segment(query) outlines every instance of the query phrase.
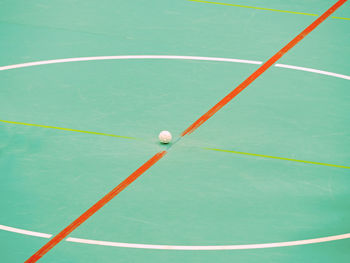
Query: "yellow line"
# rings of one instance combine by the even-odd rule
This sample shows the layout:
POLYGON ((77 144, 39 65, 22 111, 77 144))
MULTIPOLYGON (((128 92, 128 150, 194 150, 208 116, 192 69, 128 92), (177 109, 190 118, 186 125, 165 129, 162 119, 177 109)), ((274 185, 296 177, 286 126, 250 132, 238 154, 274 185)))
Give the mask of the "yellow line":
POLYGON ((45 128, 56 129, 60 130, 77 132, 90 134, 106 136, 122 138, 126 139, 130 139, 134 140, 139 138, 123 136, 111 134, 102 133, 87 131, 73 129, 65 128, 50 126, 45 125, 33 124, 18 122, 8 121, 4 120, 0 120, 0 122, 8 123, 12 124, 16 124, 30 126, 40 127, 45 128))
POLYGON ((334 167, 349 169, 350 169, 350 167, 348 166, 337 165, 324 163, 309 161, 293 159, 280 157, 271 156, 258 154, 242 152, 226 150, 221 149, 209 148, 202 148, 206 150, 207 150, 223 152, 239 154, 253 156, 261 157, 266 158, 276 159, 289 161, 305 163, 319 165, 334 167))
POLYGON ((336 19, 349 20, 350 22, 350 18, 341 17, 337 17, 333 16, 334 17, 330 17, 336 19))
MULTIPOLYGON (((324 163, 310 161, 300 160, 288 158, 278 157, 259 154, 250 153, 227 150, 212 148, 202 148, 202 149, 214 151, 232 153, 259 157, 275 159, 290 161, 297 162, 312 164, 341 168, 350 169, 350 167, 348 166, 337 165, 324 163)), ((45 125, 33 124, 18 122, 8 121, 4 120, 0 120, 0 122, 14 124, 30 126, 45 128, 56 129, 60 130, 77 132, 91 134, 105 136, 115 137, 134 140, 138 140, 139 138, 123 136, 119 135, 110 134, 102 133, 87 131, 65 128, 50 126, 45 125)))
MULTIPOLYGON (((312 16, 318 16, 317 14, 307 13, 291 11, 275 9, 266 8, 249 6, 233 4, 223 3, 219 2, 215 2, 199 0, 186 0, 189 1, 203 3, 214 4, 227 6, 231 6, 245 8, 255 9, 269 11, 286 13, 303 15, 312 16)), ((350 18, 338 17, 334 17, 334 16, 331 18, 337 19, 350 20, 350 18)))

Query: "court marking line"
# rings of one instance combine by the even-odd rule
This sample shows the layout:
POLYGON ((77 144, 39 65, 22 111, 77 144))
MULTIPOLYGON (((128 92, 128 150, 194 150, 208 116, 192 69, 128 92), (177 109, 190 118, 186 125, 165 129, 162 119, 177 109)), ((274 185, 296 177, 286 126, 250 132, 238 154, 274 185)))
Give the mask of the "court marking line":
MULTIPOLYGON (((341 168, 350 169, 350 167, 341 165, 337 165, 325 163, 317 162, 302 160, 288 158, 273 156, 258 154, 228 150, 214 148, 210 148, 202 147, 201 149, 214 151, 232 153, 261 157, 268 158, 284 160, 312 164, 328 166, 336 167, 341 168)), ((13 124, 25 125, 37 127, 50 128, 61 130, 79 132, 90 134, 107 136, 127 139, 138 140, 142 140, 144 139, 131 137, 117 135, 100 133, 98 132, 94 132, 77 130, 73 129, 56 127, 43 125, 33 124, 18 122, 0 120, 0 122, 8 123, 13 124)), ((172 145, 175 144, 174 142, 172 145)))
POLYGON ((295 46, 308 35, 314 30, 332 14, 348 0, 339 0, 335 3, 326 11, 290 41, 281 49, 260 66, 259 68, 250 75, 217 103, 195 121, 187 128, 182 132, 181 136, 189 135, 201 126, 221 109, 230 102, 252 83, 263 74, 295 46))
POLYGON ((0 122, 12 124, 23 125, 28 126, 32 126, 37 127, 54 129, 68 131, 84 133, 89 134, 99 135, 104 136, 115 137, 132 140, 143 140, 139 138, 125 136, 110 134, 103 133, 97 132, 86 131, 74 129, 57 127, 53 126, 42 125, 38 124, 34 124, 19 122, 10 121, 4 120, 0 120, 0 122))
MULTIPOLYGON (((350 233, 345 234, 336 235, 318 238, 302 240, 282 242, 266 243, 255 244, 233 245, 208 245, 204 246, 168 245, 143 244, 133 243, 116 242, 85 239, 70 237, 64 240, 70 242, 87 244, 105 246, 117 247, 130 248, 143 249, 166 250, 232 250, 255 249, 269 248, 280 247, 284 247, 310 244, 327 242, 346 239, 350 239, 350 233)), ((0 225, 0 230, 26 235, 40 237, 45 238, 49 238, 53 235, 43 233, 26 230, 21 229, 17 228, 0 225)))
MULTIPOLYGON (((88 61, 95 60, 106 60, 139 59, 168 59, 191 60, 213 61, 220 62, 232 62, 236 63, 257 64, 262 64, 262 61, 257 61, 237 59, 225 58, 207 57, 185 56, 159 55, 131 55, 127 56, 109 56, 87 57, 70 58, 62 59, 49 60, 33 62, 24 63, 0 67, 0 71, 13 69, 27 67, 50 64, 62 63, 71 62, 88 61)), ((299 70, 341 78, 345 79, 350 80, 350 76, 335 73, 319 70, 304 67, 292 66, 293 65, 276 64, 275 67, 282 67, 292 69, 299 70)), ((62 130, 67 128, 54 127, 54 126, 39 125, 6 121, 2 121, 7 123, 20 124, 42 127, 47 128, 58 128, 62 130)), ((31 232, 23 232, 19 231, 11 231, 13 232, 30 235, 36 236, 40 236, 42 233, 30 231, 31 232)), ((100 133, 88 132, 86 133, 90 133, 100 135, 109 135, 100 133)), ((10 231, 8 226, 6 229, 2 228, 0 229, 10 231)), ((70 131, 79 131, 81 130, 68 129, 70 131)), ((44 237, 49 238, 49 235, 44 237)), ((134 137, 125 137, 127 138, 132 138, 134 137)), ((116 135, 110 135, 114 137, 116 135)), ((123 138, 126 136, 121 136, 123 138)))
POLYGON ((266 155, 258 154, 243 152, 236 151, 230 150, 226 150, 214 148, 201 148, 203 149, 213 151, 221 152, 238 154, 245 155, 260 157, 274 159, 289 161, 296 162, 311 164, 326 166, 333 167, 348 169, 350 169, 350 167, 349 166, 337 165, 325 163, 311 161, 301 160, 289 158, 279 157, 266 155))
MULTIPOLYGON (((126 55, 124 56, 106 56, 88 57, 84 57, 70 58, 49 60, 30 62, 18 64, 3 66, 0 67, 0 71, 22 68, 34 66, 54 64, 62 63, 77 62, 87 61, 104 60, 117 60, 140 59, 159 59, 182 60, 190 60, 222 62, 240 63, 247 64, 253 64, 260 65, 264 62, 260 61, 247 60, 230 58, 208 57, 190 56, 168 55, 126 55)), ((274 64, 275 67, 285 68, 303 71, 324 75, 350 80, 350 76, 348 75, 340 74, 327 71, 309 68, 283 64, 274 64)))
POLYGON ((349 20, 350 22, 350 18, 340 17, 333 16, 332 18, 336 19, 349 20))
POLYGON ((38 250, 29 258, 24 262, 27 263, 32 262, 36 262, 43 256, 52 249, 72 232, 82 224, 114 198, 119 194, 133 182, 159 161, 162 158, 166 155, 167 151, 161 151, 154 155, 136 170, 119 184, 99 200, 76 219, 61 231, 57 234, 38 250))
POLYGON ((260 61, 247 60, 226 58, 212 57, 189 56, 167 55, 124 55, 120 56, 104 56, 86 57, 82 57, 59 59, 31 62, 11 65, 5 66, 0 67, 0 71, 19 68, 35 66, 42 65, 62 63, 73 62, 91 61, 102 60, 116 60, 139 59, 158 59, 191 60, 207 61, 226 62, 242 63, 251 64, 255 64, 259 65, 263 63, 260 61))
POLYGON ((93 240, 74 238, 69 238, 65 241, 72 242, 90 244, 98 245, 119 247, 136 248, 148 249, 167 250, 234 250, 255 249, 285 247, 301 245, 312 244, 317 243, 328 242, 338 240, 346 239, 350 238, 350 233, 345 234, 312 239, 293 241, 281 242, 267 243, 257 244, 235 245, 228 245, 192 246, 168 245, 155 245, 143 244, 125 243, 102 241, 93 240))
MULTIPOLYGON (((327 166, 330 166, 340 168, 350 169, 350 167, 341 165, 337 165, 325 163, 317 162, 302 160, 288 158, 273 156, 258 154, 228 150, 221 149, 215 148, 211 148, 201 147, 201 149, 214 151, 232 153, 261 157, 268 158, 284 160, 312 164, 327 166)), ((144 140, 140 138, 129 137, 110 134, 106 134, 97 132, 83 131, 72 129, 66 128, 62 128, 50 126, 33 124, 18 122, 0 120, 0 122, 8 123, 13 124, 26 125, 30 126, 48 128, 52 128, 60 130, 79 132, 88 133, 86 134, 102 135, 106 136, 123 138, 127 139, 140 140, 144 140)), ((171 144, 174 146, 175 142, 171 144)))
POLYGON ((52 236, 53 235, 39 232, 32 231, 16 228, 3 225, 0 225, 0 230, 9 231, 7 232, 12 232, 25 235, 40 237, 45 238, 51 238, 52 236))
POLYGON ((302 71, 315 73, 318 74, 331 76, 348 80, 350 80, 350 76, 345 75, 341 74, 334 73, 332 72, 328 72, 326 71, 309 68, 296 66, 283 64, 275 64, 274 66, 276 67, 285 68, 302 71))
MULTIPOLYGON (((285 13, 302 15, 311 16, 318 16, 320 15, 316 14, 301 12, 292 11, 276 9, 267 8, 250 6, 234 4, 224 3, 220 2, 216 2, 200 0, 186 0, 192 2, 204 3, 221 5, 228 6, 239 7, 244 8, 261 10, 268 11, 285 13)), ((335 19, 350 20, 350 18, 340 17, 332 16, 331 18, 335 19)))

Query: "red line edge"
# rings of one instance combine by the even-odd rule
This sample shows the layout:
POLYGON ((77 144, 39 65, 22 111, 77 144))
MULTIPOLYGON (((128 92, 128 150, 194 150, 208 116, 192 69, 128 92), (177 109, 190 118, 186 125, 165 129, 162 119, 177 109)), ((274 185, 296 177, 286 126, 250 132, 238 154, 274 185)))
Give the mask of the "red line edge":
POLYGON ((30 258, 25 261, 25 263, 29 263, 36 262, 43 256, 53 248, 73 231, 83 223, 100 209, 128 186, 158 161, 167 153, 167 151, 163 151, 156 154, 134 172, 123 181, 111 191, 102 198, 69 225, 49 241, 34 254, 30 258))
POLYGON ((291 49, 300 41, 307 35, 311 32, 326 19, 335 11, 348 0, 339 0, 330 8, 305 29, 285 46, 278 52, 262 65, 252 74, 232 91, 221 100, 208 111, 186 129, 180 136, 184 136, 191 133, 195 130, 205 122, 212 116, 229 102, 241 92, 269 68, 276 62, 286 53, 291 49))

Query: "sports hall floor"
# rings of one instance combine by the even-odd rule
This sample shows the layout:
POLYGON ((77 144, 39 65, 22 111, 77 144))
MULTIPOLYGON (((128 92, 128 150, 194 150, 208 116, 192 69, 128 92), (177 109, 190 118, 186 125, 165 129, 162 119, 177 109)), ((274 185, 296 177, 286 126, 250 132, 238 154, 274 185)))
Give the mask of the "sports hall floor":
MULTIPOLYGON (((160 130, 169 130, 177 140, 183 130, 232 90, 332 5, 337 0, 245 0, 198 1, 194 0, 106 0, 98 1, 68 0, 0 0, 0 246, 1 262, 24 262, 42 246, 155 154, 170 147, 158 143, 157 136, 160 130)), ((44 256, 39 262, 150 262, 154 263, 299 262, 350 262, 350 3, 346 3, 227 105, 194 132, 178 141, 161 160, 44 256)))

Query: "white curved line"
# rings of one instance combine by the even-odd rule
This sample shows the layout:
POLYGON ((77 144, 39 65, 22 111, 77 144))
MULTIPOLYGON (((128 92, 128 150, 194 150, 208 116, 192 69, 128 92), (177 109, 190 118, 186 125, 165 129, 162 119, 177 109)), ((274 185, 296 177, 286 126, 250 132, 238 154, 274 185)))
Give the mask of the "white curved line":
MULTIPOLYGON (((84 57, 72 58, 49 60, 41 61, 25 63, 5 66, 0 67, 0 71, 33 66, 52 64, 72 62, 86 61, 103 60, 115 60, 138 59, 167 59, 190 60, 210 61, 223 62, 243 63, 248 64, 255 64, 259 65, 264 62, 258 61, 247 60, 226 58, 210 57, 187 56, 165 55, 126 55, 124 56, 106 56, 84 57)), ((289 65, 281 64, 275 64, 276 67, 280 67, 309 72, 350 80, 350 76, 326 71, 309 68, 289 65)))
MULTIPOLYGON (((98 245, 105 246, 119 247, 130 248, 147 249, 166 250, 232 250, 255 249, 268 248, 281 247, 302 245, 318 243, 327 242, 345 239, 350 239, 350 233, 345 234, 331 236, 312 239, 293 241, 284 242, 266 243, 258 244, 236 245, 222 245, 200 246, 190 246, 168 245, 158 245, 146 244, 126 243, 116 242, 93 240, 85 239, 69 237, 64 241, 79 243, 98 245)), ((0 225, 0 229, 6 231, 13 232, 26 235, 48 238, 52 237, 52 235, 38 232, 31 231, 0 225)))
POLYGON ((223 62, 232 62, 236 63, 257 64, 262 64, 262 62, 260 61, 245 60, 237 59, 224 58, 210 57, 184 56, 162 55, 129 55, 127 56, 108 56, 86 57, 70 58, 41 61, 25 63, 6 66, 0 67, 0 70, 6 70, 27 67, 42 65, 51 64, 61 63, 74 62, 84 61, 105 60, 116 60, 137 59, 167 59, 190 60, 212 61, 223 62))
POLYGON ((13 232, 26 235, 35 236, 45 238, 50 238, 53 236, 50 234, 43 233, 31 231, 15 228, 2 225, 0 225, 0 229, 6 231, 13 232))
MULTIPOLYGON (((326 242, 350 238, 350 233, 338 235, 319 238, 295 241, 259 244, 237 245, 209 246, 185 246, 163 245, 152 245, 142 244, 124 243, 104 241, 93 240, 74 238, 67 238, 66 241, 73 242, 99 245, 121 247, 152 249, 184 250, 223 250, 246 249, 267 248, 302 245, 316 243, 326 242)), ((60 63, 97 60, 137 59, 169 59, 192 60, 227 62, 255 64, 262 64, 262 61, 257 61, 223 58, 207 57, 185 56, 153 55, 131 55, 129 56, 110 56, 88 57, 73 58, 50 60, 25 63, 0 67, 0 71, 5 70, 27 67, 40 65, 60 63)), ((336 77, 350 80, 350 76, 330 72, 308 68, 282 64, 277 64, 274 66, 304 71, 336 77)), ((52 237, 52 235, 38 232, 31 231, 0 225, 1 230, 27 235, 48 238, 52 237)))
POLYGON ((282 64, 275 64, 275 67, 278 67, 291 69, 303 71, 310 72, 318 74, 326 75, 345 79, 350 80, 350 76, 335 73, 319 70, 310 68, 294 66, 290 65, 282 64))
POLYGON ((338 235, 319 238, 303 240, 286 242, 268 243, 259 244, 237 245, 222 245, 200 246, 189 246, 167 245, 154 245, 144 244, 124 243, 103 241, 83 239, 77 238, 67 238, 66 241, 80 243, 99 245, 106 246, 120 247, 133 248, 150 249, 165 250, 235 250, 267 248, 281 247, 301 245, 319 243, 332 241, 350 238, 350 233, 346 234, 338 235))

